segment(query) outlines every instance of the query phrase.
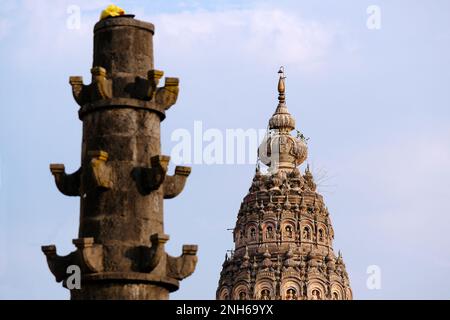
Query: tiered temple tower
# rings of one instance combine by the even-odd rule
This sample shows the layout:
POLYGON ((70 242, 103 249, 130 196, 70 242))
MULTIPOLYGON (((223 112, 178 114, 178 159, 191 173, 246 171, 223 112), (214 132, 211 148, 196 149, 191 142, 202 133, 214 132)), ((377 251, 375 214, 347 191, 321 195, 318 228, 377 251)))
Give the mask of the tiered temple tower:
POLYGON ((166 111, 176 102, 179 88, 178 78, 165 78, 164 86, 157 87, 164 72, 154 69, 153 54, 153 24, 137 20, 131 14, 102 19, 94 26, 94 49, 91 85, 84 85, 81 77, 70 77, 74 98, 80 107, 78 114, 83 126, 81 166, 75 173, 66 174, 63 164, 51 164, 50 168, 58 188, 64 195, 80 197, 80 223, 78 239, 72 240, 77 250, 66 256, 58 256, 54 245, 41 247, 47 258, 48 264, 57 281, 68 287, 68 279, 78 267, 81 272, 81 289, 71 288, 71 299, 167 299, 170 292, 178 289, 180 280, 190 275, 195 269, 197 246, 184 244, 181 257, 172 257, 165 253, 164 245, 170 238, 164 233, 163 220, 163 199, 173 198, 181 192, 191 169, 187 167, 176 166, 174 175, 167 175, 169 157, 161 155, 160 122, 165 119, 166 111))
POLYGON ((226 254, 216 295, 217 299, 226 300, 230 299, 239 300, 255 299, 262 300, 301 300, 352 299, 352 294, 346 269, 341 254, 336 255, 332 247, 334 235, 329 214, 322 197, 316 190, 316 185, 308 165, 303 176, 297 167, 307 159, 306 139, 299 132, 296 138, 289 133, 295 129, 295 120, 288 111, 285 101, 285 75, 281 70, 278 84, 279 102, 275 112, 269 121, 269 131, 259 150, 260 160, 269 167, 267 174, 262 173, 258 166, 248 193, 244 198, 239 211, 233 234, 235 247, 230 256, 226 254))

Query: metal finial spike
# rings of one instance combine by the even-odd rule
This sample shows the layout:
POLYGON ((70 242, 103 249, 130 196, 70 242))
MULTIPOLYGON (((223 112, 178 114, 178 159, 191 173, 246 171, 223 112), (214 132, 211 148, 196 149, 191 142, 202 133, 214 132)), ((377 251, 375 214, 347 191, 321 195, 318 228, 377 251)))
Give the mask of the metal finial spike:
POLYGON ((284 70, 285 72, 284 67, 285 66, 281 66, 278 72, 280 74, 280 78, 284 78, 283 79, 285 78, 284 70))
POLYGON ((279 95, 278 99, 280 103, 286 102, 285 101, 285 79, 284 68, 285 67, 281 66, 278 72, 279 74, 278 89, 279 95))

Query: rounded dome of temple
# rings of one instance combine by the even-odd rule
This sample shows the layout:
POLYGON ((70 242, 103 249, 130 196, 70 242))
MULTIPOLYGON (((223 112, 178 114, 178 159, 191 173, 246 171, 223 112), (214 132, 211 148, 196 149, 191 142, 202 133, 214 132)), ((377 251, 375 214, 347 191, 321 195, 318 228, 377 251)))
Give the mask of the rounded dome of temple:
POLYGON ((303 163, 307 158, 307 146, 305 142, 288 134, 287 135, 279 134, 272 134, 272 135, 263 140, 258 150, 261 162, 268 166, 278 169, 293 169, 303 163))

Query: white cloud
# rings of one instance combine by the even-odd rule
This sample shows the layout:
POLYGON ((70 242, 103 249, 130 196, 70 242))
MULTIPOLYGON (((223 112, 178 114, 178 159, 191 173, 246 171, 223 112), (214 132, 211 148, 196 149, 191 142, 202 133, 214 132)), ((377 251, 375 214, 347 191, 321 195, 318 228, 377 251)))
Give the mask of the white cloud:
POLYGON ((55 65, 56 61, 65 63, 81 54, 86 54, 87 50, 91 47, 92 37, 92 29, 101 11, 108 3, 106 0, 95 0, 88 2, 84 2, 79 0, 49 1, 38 1, 24 0, 14 14, 15 20, 7 20, 9 23, 9 29, 13 29, 15 33, 15 39, 20 40, 16 46, 9 46, 11 57, 16 64, 22 68, 26 69, 38 65, 55 65), (68 12, 68 8, 73 5, 79 6, 81 20, 80 29, 69 29, 66 24, 71 12, 68 12))
POLYGON ((159 50, 181 57, 188 57, 195 60, 213 60, 222 61, 227 63, 236 60, 246 63, 265 64, 275 65, 283 64, 308 70, 315 70, 324 66, 331 51, 337 31, 334 27, 315 21, 306 20, 293 13, 281 10, 259 9, 255 8, 251 10, 196 11, 157 15, 149 19, 156 24, 156 35, 155 40, 159 50))
MULTIPOLYGON (((257 8, 241 10, 229 9, 218 11, 195 10, 147 16, 143 9, 127 7, 127 11, 136 14, 136 18, 153 22, 156 27, 155 47, 159 55, 169 57, 174 61, 190 61, 194 63, 210 62, 226 65, 235 63, 246 64, 251 63, 258 67, 262 65, 284 65, 308 71, 315 71, 323 69, 335 43, 338 28, 317 21, 307 20, 294 13, 278 9, 257 8)), ((13 28, 21 40, 21 45, 15 48, 12 56, 18 65, 27 68, 37 63, 42 65, 49 61, 53 66, 57 61, 65 63, 81 54, 86 55, 91 49, 93 26, 98 19, 99 12, 109 3, 102 0, 86 2, 68 0, 55 2, 25 1, 17 13, 13 28), (79 5, 81 10, 81 29, 72 31, 65 26, 68 16, 67 8, 72 5, 79 5)), ((6 20, 0 20, 0 27, 8 25, 6 20)), ((0 39, 4 32, 0 29, 0 39)))

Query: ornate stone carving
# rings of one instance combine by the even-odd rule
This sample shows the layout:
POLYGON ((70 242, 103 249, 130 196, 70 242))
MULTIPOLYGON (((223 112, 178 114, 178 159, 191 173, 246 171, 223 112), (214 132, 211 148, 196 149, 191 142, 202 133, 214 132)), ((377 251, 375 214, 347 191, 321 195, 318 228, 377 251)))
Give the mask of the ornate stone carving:
POLYGON ((285 102, 285 86, 283 73, 279 81, 279 104, 269 123, 270 132, 260 146, 259 151, 266 150, 269 156, 278 155, 276 159, 271 158, 261 159, 264 164, 270 166, 267 173, 263 173, 258 165, 248 193, 241 204, 235 230, 235 256, 226 257, 220 277, 217 293, 217 299, 257 299, 261 300, 280 299, 286 300, 325 299, 352 299, 348 276, 340 254, 336 257, 332 249, 333 231, 322 196, 317 193, 313 175, 307 165, 303 176, 297 167, 306 159, 307 151, 306 140, 300 133, 295 138, 288 133, 295 128, 295 121, 288 111, 285 102), (252 281, 241 281, 242 270, 248 270, 252 281), (234 294, 228 294, 230 287, 234 287, 234 294), (245 230, 240 237, 241 230, 245 230))

